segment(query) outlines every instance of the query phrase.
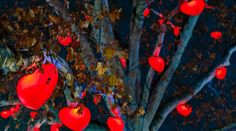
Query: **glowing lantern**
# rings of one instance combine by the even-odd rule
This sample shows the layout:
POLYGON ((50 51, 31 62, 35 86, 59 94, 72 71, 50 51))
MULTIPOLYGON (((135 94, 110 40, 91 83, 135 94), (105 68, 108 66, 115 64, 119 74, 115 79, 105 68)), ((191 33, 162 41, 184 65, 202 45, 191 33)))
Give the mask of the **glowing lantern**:
POLYGON ((146 7, 143 13, 143 16, 146 17, 150 14, 150 10, 147 6, 147 9, 146 7))
POLYGON ((197 16, 197 15, 201 14, 201 13, 203 10, 205 6, 205 1, 203 0, 192 0, 188 2, 183 2, 185 3, 181 4, 180 9, 181 12, 187 15, 193 16, 197 16))
POLYGON ((150 57, 149 57, 148 61, 150 66, 156 71, 160 73, 164 71, 165 66, 165 62, 163 58, 159 56, 152 56, 150 57))
POLYGON ((16 108, 15 107, 11 107, 10 110, 11 115, 13 116, 15 112, 17 112, 16 108))
POLYGON ((190 115, 192 111, 192 107, 188 106, 190 105, 184 104, 179 104, 176 108, 177 112, 181 115, 185 117, 189 116, 190 115))
POLYGON ((67 127, 72 130, 81 131, 85 129, 88 125, 90 121, 91 117, 91 115, 90 110, 86 107, 82 105, 78 106, 80 107, 73 108, 65 107, 64 108, 60 110, 59 114, 59 118, 62 123, 67 127))
POLYGON ((40 127, 35 127, 34 126, 33 131, 40 131, 40 127))
POLYGON ((38 113, 33 111, 29 113, 31 114, 30 115, 31 119, 35 119, 35 118, 38 113))
POLYGON ((107 121, 107 124, 110 130, 111 131, 124 131, 124 125, 125 127, 123 120, 119 117, 109 117, 107 121))
POLYGON ((2 111, 0 114, 3 119, 6 119, 10 117, 11 113, 10 111, 6 110, 7 111, 2 111))
POLYGON ((60 126, 56 124, 50 126, 50 131, 61 131, 59 130, 60 126))
POLYGON ((59 43, 63 45, 64 46, 68 46, 72 41, 72 39, 69 35, 64 37, 62 36, 58 36, 57 38, 59 43))
POLYGON ((224 67, 221 67, 217 68, 215 72, 215 77, 220 80, 226 79, 225 78, 227 73, 227 69, 224 67))
POLYGON ((24 106, 28 108, 33 110, 37 110, 48 100, 56 86, 58 79, 58 71, 55 65, 53 64, 43 64, 42 67, 42 72, 40 69, 36 69, 32 74, 28 74, 24 76, 18 81, 17 86, 17 94, 19 99, 24 106))
POLYGON ((213 39, 217 40, 221 38, 222 37, 222 33, 219 31, 213 31, 215 32, 211 32, 211 34, 210 34, 213 39))
POLYGON ((180 27, 176 26, 174 28, 174 34, 177 38, 180 34, 180 27))
POLYGON ((119 59, 121 64, 123 68, 126 68, 127 67, 126 60, 126 59, 121 57, 120 59, 119 59))

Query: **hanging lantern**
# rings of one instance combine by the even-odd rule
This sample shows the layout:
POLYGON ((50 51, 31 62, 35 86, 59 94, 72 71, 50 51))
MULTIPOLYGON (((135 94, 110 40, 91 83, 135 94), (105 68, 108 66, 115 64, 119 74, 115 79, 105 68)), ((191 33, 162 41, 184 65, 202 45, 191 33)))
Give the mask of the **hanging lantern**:
POLYGON ((67 127, 72 130, 81 131, 85 129, 88 125, 90 121, 91 117, 91 115, 90 110, 86 107, 82 105, 79 106, 75 108, 71 108, 67 107, 62 108, 59 113, 59 118, 62 123, 67 127))
POLYGON ((150 66, 156 71, 160 73, 162 73, 164 70, 165 66, 165 62, 163 58, 159 56, 153 56, 149 57, 148 61, 150 66))
POLYGON ((227 69, 224 67, 221 67, 217 68, 215 72, 215 77, 220 80, 226 79, 225 78, 227 73, 227 69))
POLYGON ((40 69, 36 69, 32 74, 28 74, 24 76, 21 78, 20 79, 17 84, 17 94, 20 101, 24 106, 28 108, 33 110, 37 110, 48 100, 56 86, 58 79, 58 71, 55 65, 53 64, 43 64, 42 67, 42 72, 40 69))
POLYGON ((11 112, 7 110, 3 111, 0 113, 0 114, 3 119, 6 119, 10 117, 11 116, 11 112))
POLYGON ((125 124, 124 124, 123 120, 119 117, 109 117, 107 121, 107 124, 110 130, 111 131, 124 131, 125 124))
POLYGON ((58 36, 57 39, 60 44, 64 46, 68 46, 72 41, 72 39, 70 35, 69 34, 66 36, 58 36))
POLYGON ((119 59, 121 64, 123 68, 126 68, 127 67, 126 60, 126 59, 122 57, 120 58, 119 59))
POLYGON ((222 37, 222 33, 219 31, 213 31, 215 32, 211 32, 210 34, 213 39, 217 40, 221 38, 222 37))
POLYGON ((179 104, 176 108, 177 112, 181 115, 185 117, 189 116, 190 115, 192 111, 192 107, 189 106, 191 105, 183 104, 179 104))
POLYGON ((147 6, 147 9, 146 7, 143 13, 143 16, 146 17, 150 14, 150 10, 147 6))
POLYGON ((38 113, 33 111, 29 113, 31 114, 30 115, 31 119, 35 119, 35 118, 38 113))
POLYGON ((181 4, 180 9, 181 12, 187 15, 194 16, 200 15, 203 10, 205 6, 205 1, 203 0, 192 0, 188 2, 183 2, 185 3, 181 4))

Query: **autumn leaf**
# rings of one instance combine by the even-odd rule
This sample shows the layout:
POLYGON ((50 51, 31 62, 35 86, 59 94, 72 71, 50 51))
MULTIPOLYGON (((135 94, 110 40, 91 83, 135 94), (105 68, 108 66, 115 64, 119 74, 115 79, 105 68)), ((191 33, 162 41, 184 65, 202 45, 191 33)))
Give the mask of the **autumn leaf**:
POLYGON ((115 75, 110 75, 109 78, 109 82, 110 86, 115 86, 116 84, 117 82, 118 84, 118 80, 115 75))
POLYGON ((104 51, 104 56, 109 60, 114 56, 115 52, 115 50, 111 48, 105 48, 104 51))
POLYGON ((113 23, 120 19, 120 16, 122 9, 116 9, 112 11, 109 15, 109 16, 111 23, 113 23))
POLYGON ((97 66, 95 70, 97 71, 98 75, 99 76, 103 76, 104 74, 108 69, 103 65, 101 64, 103 63, 99 62, 98 61, 97 66))
POLYGON ((59 22, 59 17, 49 14, 49 16, 48 16, 50 21, 51 21, 56 24, 59 22))

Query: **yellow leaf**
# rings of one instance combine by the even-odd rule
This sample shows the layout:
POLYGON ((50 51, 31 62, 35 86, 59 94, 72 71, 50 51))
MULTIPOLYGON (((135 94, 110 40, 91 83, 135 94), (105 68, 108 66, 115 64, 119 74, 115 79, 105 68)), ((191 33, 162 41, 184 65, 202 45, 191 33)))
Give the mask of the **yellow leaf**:
POLYGON ((105 48, 104 51, 104 56, 109 60, 114 56, 115 52, 115 50, 111 48, 105 48))
POLYGON ((111 75, 109 78, 109 82, 110 86, 115 86, 116 84, 117 82, 118 84, 118 80, 115 75, 111 75))
POLYGON ((103 76, 104 74, 107 70, 108 69, 104 66, 103 66, 101 62, 99 62, 98 61, 97 66, 95 70, 98 72, 98 76, 103 76))

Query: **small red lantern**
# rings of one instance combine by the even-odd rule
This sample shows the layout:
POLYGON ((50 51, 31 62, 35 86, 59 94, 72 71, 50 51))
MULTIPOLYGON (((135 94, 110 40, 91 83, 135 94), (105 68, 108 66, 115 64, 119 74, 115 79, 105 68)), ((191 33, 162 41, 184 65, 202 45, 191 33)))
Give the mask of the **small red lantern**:
POLYGON ((122 57, 119 59, 121 64, 123 68, 126 68, 126 66, 127 68, 126 59, 122 57))
POLYGON ((0 114, 3 119, 6 119, 10 117, 11 113, 10 111, 6 110, 4 111, 2 111, 1 114, 0 114))
POLYGON ((125 124, 124 124, 123 120, 119 117, 109 117, 107 121, 107 124, 110 130, 111 131, 124 131, 125 124))
POLYGON ((224 67, 221 67, 217 68, 215 72, 215 77, 220 80, 226 79, 225 78, 227 73, 227 69, 224 67))
POLYGON ((179 26, 175 26, 174 29, 174 34, 177 38, 180 34, 180 27, 179 26))
POLYGON ((185 3, 181 4, 180 9, 181 12, 187 15, 194 16, 200 15, 203 10, 205 6, 205 1, 203 0, 192 0, 188 2, 183 2, 185 3))
POLYGON ((17 94, 19 99, 24 106, 28 108, 33 110, 37 110, 48 100, 55 88, 58 80, 58 71, 55 65, 53 64, 43 64, 42 67, 42 72, 40 69, 36 69, 32 74, 28 74, 24 76, 21 78, 20 79, 17 84, 17 94))
POLYGON ((222 33, 219 31, 213 31, 215 32, 211 32, 211 34, 210 34, 213 39, 217 40, 221 38, 222 37, 222 33))
POLYGON ((177 112, 181 115, 185 117, 189 116, 190 115, 192 111, 192 107, 189 106, 191 105, 183 104, 179 104, 176 108, 177 112))
POLYGON ((96 95, 95 97, 94 95, 93 101, 95 105, 98 105, 99 104, 101 100, 101 96, 100 95, 96 95))
POLYGON ((30 115, 31 119, 35 119, 35 118, 38 113, 33 111, 29 113, 31 114, 30 115))
POLYGON ((146 7, 143 13, 143 16, 146 17, 150 14, 150 10, 147 6, 147 9, 146 7))
POLYGON ((58 36, 57 38, 59 43, 64 46, 68 46, 72 41, 72 39, 70 35, 66 35, 68 36, 58 36))
POLYGON ((148 61, 150 66, 156 71, 160 73, 162 73, 164 70, 165 66, 165 62, 163 58, 159 56, 153 56, 149 57, 148 61))
POLYGON ((67 127, 72 130, 81 131, 85 129, 88 125, 90 121, 91 117, 91 114, 89 109, 83 105, 81 105, 75 108, 71 108, 67 107, 62 108, 59 113, 59 118, 62 123, 67 127))

